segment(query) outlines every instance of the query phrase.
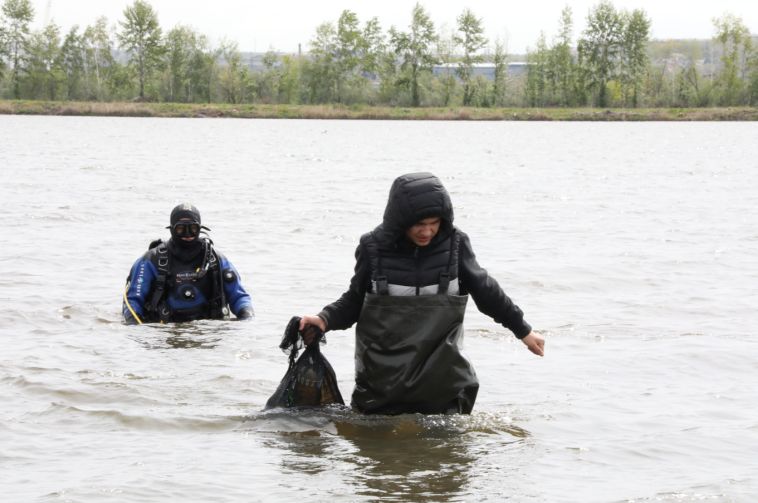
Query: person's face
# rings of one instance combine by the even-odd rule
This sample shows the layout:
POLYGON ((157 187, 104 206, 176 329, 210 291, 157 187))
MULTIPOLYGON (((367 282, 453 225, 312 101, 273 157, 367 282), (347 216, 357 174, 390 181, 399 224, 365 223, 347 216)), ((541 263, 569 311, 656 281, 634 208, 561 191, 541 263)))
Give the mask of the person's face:
POLYGON ((181 240, 186 242, 190 242, 196 239, 199 235, 200 227, 197 223, 188 218, 182 218, 175 224, 174 229, 176 234, 181 240))
POLYGON ((406 237, 417 246, 422 247, 427 246, 437 234, 439 230, 441 222, 441 217, 431 217, 422 220, 410 227, 406 232, 406 237))

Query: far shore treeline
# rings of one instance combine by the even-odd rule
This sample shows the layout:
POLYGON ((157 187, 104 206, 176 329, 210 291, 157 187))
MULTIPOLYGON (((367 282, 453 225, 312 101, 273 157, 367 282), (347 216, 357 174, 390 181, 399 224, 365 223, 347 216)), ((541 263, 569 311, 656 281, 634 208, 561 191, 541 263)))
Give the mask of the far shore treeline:
POLYGON ((274 115, 294 105, 349 114, 349 110, 434 109, 466 108, 503 110, 515 116, 521 108, 577 110, 588 107, 636 109, 727 107, 754 107, 758 105, 758 43, 738 16, 728 12, 713 20, 713 38, 706 40, 650 40, 652 21, 643 10, 619 10, 608 0, 599 1, 587 14, 586 30, 575 35, 572 9, 568 6, 555 16, 554 31, 543 32, 526 55, 510 55, 504 41, 486 37, 481 17, 464 8, 452 28, 440 29, 422 4, 411 7, 407 27, 382 27, 378 19, 359 20, 355 13, 346 9, 334 20, 315 26, 310 43, 295 55, 270 51, 261 55, 245 53, 231 40, 212 46, 207 36, 187 26, 161 27, 157 11, 147 1, 137 0, 125 7, 122 18, 114 22, 102 17, 86 27, 74 26, 65 34, 54 22, 35 32, 30 27, 36 14, 29 0, 2 0, 0 19, 0 98, 27 105, 2 105, 0 112, 10 113, 28 107, 28 100, 42 100, 51 111, 55 102, 119 102, 171 104, 232 106, 235 112, 263 107, 274 115))

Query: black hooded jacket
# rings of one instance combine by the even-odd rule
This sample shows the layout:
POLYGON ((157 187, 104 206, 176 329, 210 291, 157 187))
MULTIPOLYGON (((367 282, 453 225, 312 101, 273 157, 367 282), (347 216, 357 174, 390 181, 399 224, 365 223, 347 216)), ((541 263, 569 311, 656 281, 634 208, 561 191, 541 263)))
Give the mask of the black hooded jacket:
POLYGON ((512 331, 520 339, 531 333, 531 327, 524 319, 522 310, 510 300, 496 281, 477 262, 467 235, 453 226, 453 207, 448 193, 437 177, 429 173, 413 173, 397 178, 391 188, 382 224, 369 233, 363 235, 355 253, 356 260, 355 271, 348 290, 335 302, 325 307, 318 315, 325 320, 329 331, 349 328, 358 320, 366 292, 374 293, 377 277, 384 276, 389 284, 400 290, 404 289, 411 294, 436 293, 436 286, 440 281, 440 273, 447 272, 451 263, 458 265, 449 271, 451 283, 458 288, 451 288, 450 293, 470 294, 480 311, 512 331), (433 217, 441 217, 440 230, 427 246, 419 247, 405 237, 406 230, 421 220, 433 217))

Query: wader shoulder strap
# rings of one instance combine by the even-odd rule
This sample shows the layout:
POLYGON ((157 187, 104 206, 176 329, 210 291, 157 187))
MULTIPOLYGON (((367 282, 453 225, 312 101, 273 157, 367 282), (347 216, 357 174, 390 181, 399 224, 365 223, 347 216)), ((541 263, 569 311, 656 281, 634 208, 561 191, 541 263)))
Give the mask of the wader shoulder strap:
POLYGON ((364 238, 360 241, 365 245, 365 249, 367 253, 370 266, 371 276, 374 282, 375 282, 376 294, 381 295, 389 295, 389 290, 387 276, 383 274, 381 262, 381 255, 379 252, 379 246, 373 231, 364 236, 364 238))
POLYGON ((450 280, 450 275, 449 271, 440 271, 440 277, 438 287, 438 294, 443 295, 448 293, 449 286, 450 280))
POLYGON ((448 293, 451 275, 454 267, 457 269, 458 263, 458 252, 460 239, 454 228, 449 239, 450 239, 450 247, 448 259, 447 269, 440 272, 440 276, 438 288, 438 294, 444 295, 448 293))

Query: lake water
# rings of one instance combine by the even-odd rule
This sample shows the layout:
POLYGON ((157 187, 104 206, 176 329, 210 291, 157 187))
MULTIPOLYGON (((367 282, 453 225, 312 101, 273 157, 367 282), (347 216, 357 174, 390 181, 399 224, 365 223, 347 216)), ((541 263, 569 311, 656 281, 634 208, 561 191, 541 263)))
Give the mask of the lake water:
MULTIPOLYGON (((300 501, 753 502, 758 495, 758 315, 758 123, 636 123, 384 122, 42 117, 0 116, 0 209, 6 240, 0 251, 0 481, 3 501, 138 502, 189 501, 300 501), (546 357, 534 357, 509 332, 468 306, 465 347, 482 383, 472 416, 363 417, 346 410, 299 413, 261 411, 286 370, 287 358, 277 347, 290 316, 313 313, 342 294, 351 276, 357 239, 380 221, 391 181, 400 174, 421 170, 437 173, 452 194, 458 226, 469 234, 479 260, 523 309, 529 322, 546 337, 546 357), (120 317, 121 296, 129 267, 155 237, 166 237, 169 209, 186 200, 198 206, 217 246, 235 264, 254 301, 257 319, 249 323, 210 321, 178 326, 123 326, 120 317)), ((344 396, 352 391, 354 332, 329 332, 323 351, 334 367, 344 396)))

